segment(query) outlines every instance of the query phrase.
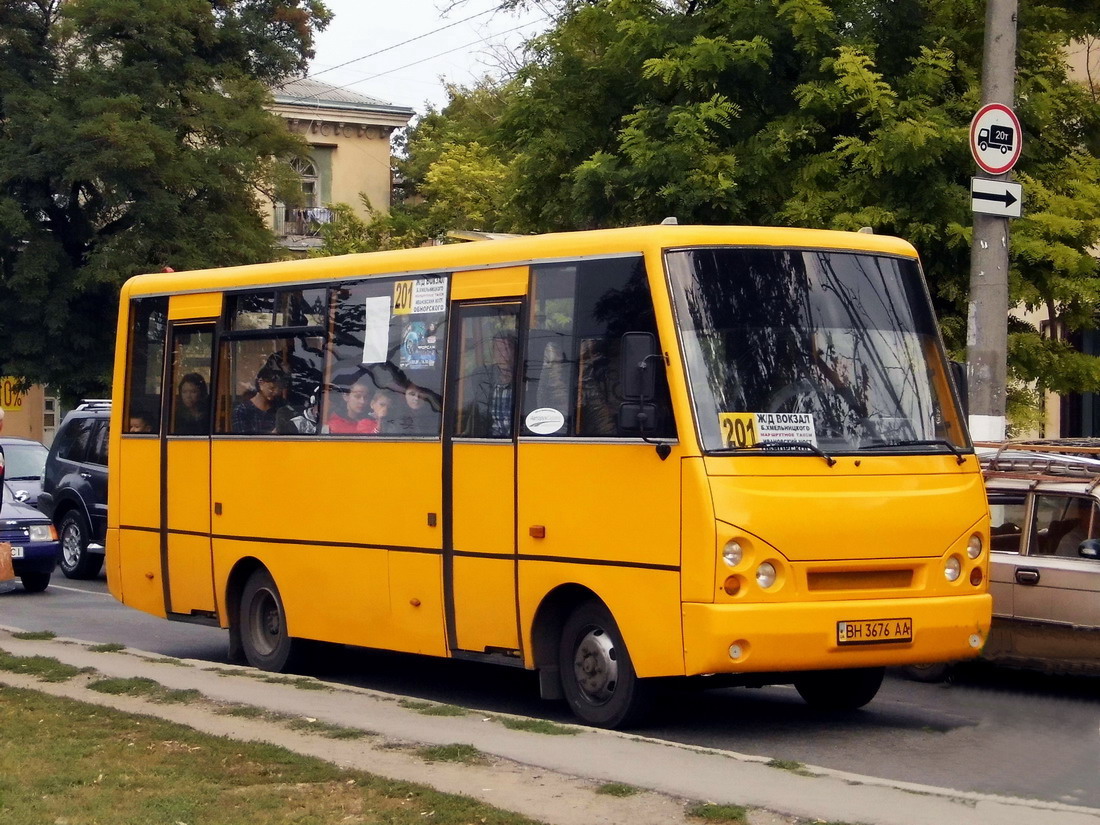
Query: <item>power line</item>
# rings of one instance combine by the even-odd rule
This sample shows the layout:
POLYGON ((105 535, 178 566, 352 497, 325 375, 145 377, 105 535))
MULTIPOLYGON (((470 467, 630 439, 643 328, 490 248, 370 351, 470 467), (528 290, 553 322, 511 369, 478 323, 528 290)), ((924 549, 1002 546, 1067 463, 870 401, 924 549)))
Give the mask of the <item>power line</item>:
MULTIPOLYGON (((332 90, 347 90, 351 87, 440 57, 486 42, 487 38, 483 37, 465 44, 434 54, 394 68, 352 81, 344 85, 331 87, 332 90)), ((350 64, 385 52, 427 36, 431 34, 486 13, 482 13, 426 34, 418 36, 386 48, 309 75, 300 79, 311 79, 318 74, 346 66, 350 64)), ((527 21, 511 29, 495 33, 491 37, 497 37, 515 32, 534 24, 549 19, 549 15, 535 20, 527 21)), ((306 94, 293 99, 288 102, 296 102, 309 99, 313 96, 306 94)), ((275 88, 281 88, 288 83, 294 82, 294 78, 286 80, 275 88)))
POLYGON ((331 67, 307 74, 304 79, 309 79, 321 74, 345 67, 352 64, 384 53, 408 44, 485 15, 498 10, 494 8, 490 8, 481 12, 453 22, 430 31, 384 48, 352 59, 331 67))

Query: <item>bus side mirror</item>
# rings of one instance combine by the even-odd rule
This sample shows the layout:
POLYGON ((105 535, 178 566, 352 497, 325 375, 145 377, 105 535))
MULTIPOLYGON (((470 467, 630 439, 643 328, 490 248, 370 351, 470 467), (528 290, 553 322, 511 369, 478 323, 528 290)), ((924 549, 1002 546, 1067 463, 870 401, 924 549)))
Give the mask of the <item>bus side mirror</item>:
POLYGON ((964 416, 969 416, 968 379, 967 381, 966 364, 952 360, 949 363, 951 377, 953 381, 961 404, 963 409, 964 416))
POLYGON ((658 357, 655 336, 645 332, 629 332, 622 335, 621 350, 621 367, 622 391, 625 399, 642 404, 655 396, 655 363, 658 357))

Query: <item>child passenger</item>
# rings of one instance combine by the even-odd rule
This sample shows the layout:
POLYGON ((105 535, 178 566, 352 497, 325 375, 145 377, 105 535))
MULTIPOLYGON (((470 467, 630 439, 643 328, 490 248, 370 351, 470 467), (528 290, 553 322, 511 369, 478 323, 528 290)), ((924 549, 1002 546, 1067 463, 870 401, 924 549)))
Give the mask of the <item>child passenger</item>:
POLYGON ((371 397, 372 391, 369 382, 365 379, 360 379, 353 384, 346 395, 344 401, 346 414, 333 413, 328 420, 329 432, 337 434, 354 434, 375 433, 379 431, 379 422, 368 413, 373 405, 371 397))

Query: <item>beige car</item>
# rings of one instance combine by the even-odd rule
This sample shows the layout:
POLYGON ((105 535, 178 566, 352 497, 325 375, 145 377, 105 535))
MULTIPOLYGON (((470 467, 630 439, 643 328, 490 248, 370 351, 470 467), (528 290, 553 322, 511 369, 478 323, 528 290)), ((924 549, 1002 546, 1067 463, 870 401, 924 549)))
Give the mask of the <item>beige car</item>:
MULTIPOLYGON (((990 662, 1060 673, 1100 673, 1100 442, 1037 442, 1011 445, 1011 449, 981 449, 991 516, 990 590, 994 601, 994 618, 990 636, 981 657, 990 662)), ((940 664, 905 668, 906 675, 924 682, 941 679, 950 665, 940 664)))

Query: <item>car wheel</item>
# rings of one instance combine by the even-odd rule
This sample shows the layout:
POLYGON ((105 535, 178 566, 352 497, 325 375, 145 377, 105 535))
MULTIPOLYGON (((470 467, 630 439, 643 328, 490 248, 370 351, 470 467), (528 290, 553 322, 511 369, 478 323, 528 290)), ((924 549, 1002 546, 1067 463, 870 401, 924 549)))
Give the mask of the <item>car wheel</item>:
POLYGON ((905 666, 900 669, 900 673, 906 678, 912 681, 926 683, 939 683, 945 680, 951 668, 951 663, 942 662, 905 666))
POLYGON ((564 624, 559 647, 559 665, 564 695, 574 714, 585 723, 595 726, 611 728, 624 727, 638 722, 649 711, 653 689, 636 675, 628 652, 613 617, 601 602, 589 601, 578 606, 564 624))
POLYGON ((242 594, 238 619, 243 650, 249 664, 266 671, 283 672, 294 668, 305 652, 305 640, 296 639, 288 635, 285 610, 277 587, 270 573, 263 567, 252 573, 246 581, 242 594))
POLYGON ((87 548, 90 540, 90 531, 83 516, 77 510, 69 510, 62 518, 58 529, 62 551, 60 565, 63 574, 70 579, 91 579, 99 574, 104 558, 97 554, 89 553, 87 548))
POLYGON ((25 591, 29 593, 38 593, 44 591, 49 585, 51 574, 47 573, 34 572, 24 574, 20 577, 25 591))
POLYGON ((825 710, 855 710, 869 703, 876 695, 884 678, 885 668, 879 667, 808 672, 795 680, 794 685, 797 691, 808 704, 815 708, 825 710))

